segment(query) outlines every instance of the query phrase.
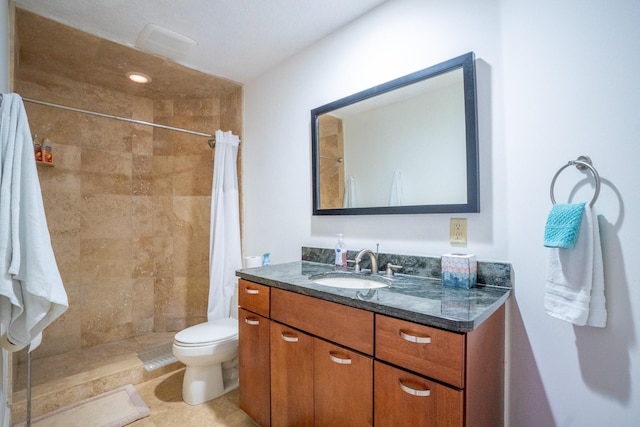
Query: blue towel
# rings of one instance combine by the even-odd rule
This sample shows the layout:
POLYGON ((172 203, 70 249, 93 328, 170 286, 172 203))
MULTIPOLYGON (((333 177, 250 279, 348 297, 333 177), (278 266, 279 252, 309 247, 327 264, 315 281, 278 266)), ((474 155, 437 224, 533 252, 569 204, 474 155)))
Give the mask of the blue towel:
POLYGON ((577 204, 554 204, 547 219, 545 229, 544 246, 552 248, 562 248, 569 249, 574 247, 577 239, 584 211, 585 203, 577 204))

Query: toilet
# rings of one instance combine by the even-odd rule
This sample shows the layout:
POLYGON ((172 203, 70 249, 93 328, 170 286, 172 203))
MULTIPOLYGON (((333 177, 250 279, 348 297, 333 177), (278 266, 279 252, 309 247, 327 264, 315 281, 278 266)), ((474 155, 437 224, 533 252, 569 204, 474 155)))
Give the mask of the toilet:
POLYGON ((238 331, 237 308, 237 288, 231 302, 231 317, 194 325, 179 332, 175 335, 173 345, 173 353, 178 360, 186 365, 183 383, 183 400, 189 405, 197 405, 213 399, 238 387, 238 331))

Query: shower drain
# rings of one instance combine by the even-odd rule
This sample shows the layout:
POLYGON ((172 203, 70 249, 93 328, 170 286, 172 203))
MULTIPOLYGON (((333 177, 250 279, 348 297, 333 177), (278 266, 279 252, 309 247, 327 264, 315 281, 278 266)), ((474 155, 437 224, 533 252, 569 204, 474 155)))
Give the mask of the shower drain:
POLYGON ((147 371, 152 371, 163 367, 178 361, 172 352, 172 343, 163 345, 146 350, 138 354, 138 358, 143 362, 144 369, 147 371))

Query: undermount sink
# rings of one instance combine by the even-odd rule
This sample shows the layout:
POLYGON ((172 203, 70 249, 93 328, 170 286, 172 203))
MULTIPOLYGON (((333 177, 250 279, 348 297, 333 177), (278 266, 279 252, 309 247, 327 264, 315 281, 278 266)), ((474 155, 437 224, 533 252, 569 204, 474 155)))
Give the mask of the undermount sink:
POLYGON ((385 280, 360 275, 341 274, 337 275, 321 275, 311 276, 310 278, 314 283, 330 287, 354 289, 376 289, 390 286, 383 281, 385 280))

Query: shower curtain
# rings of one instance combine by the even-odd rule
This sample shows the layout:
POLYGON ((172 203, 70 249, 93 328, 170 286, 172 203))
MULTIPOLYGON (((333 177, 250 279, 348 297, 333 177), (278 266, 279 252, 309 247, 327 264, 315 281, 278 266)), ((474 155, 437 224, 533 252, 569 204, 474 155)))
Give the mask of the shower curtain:
POLYGON ((210 236, 210 252, 209 256, 210 274, 208 310, 208 321, 229 317, 231 300, 237 281, 235 270, 242 268, 241 257, 239 213, 239 200, 237 170, 236 164, 239 141, 239 137, 229 132, 218 130, 215 134, 216 138, 211 205, 210 236))

